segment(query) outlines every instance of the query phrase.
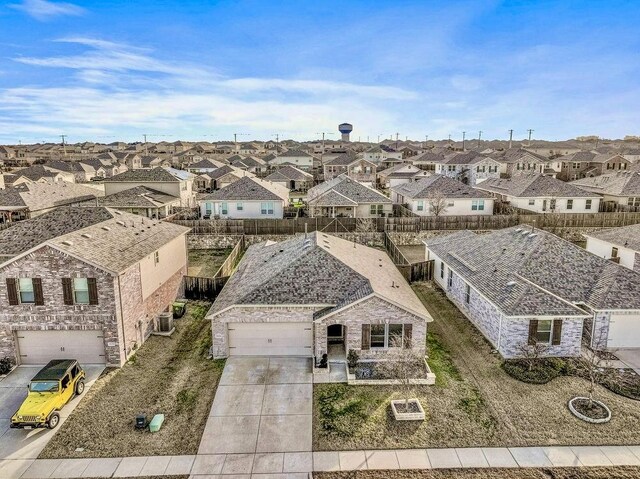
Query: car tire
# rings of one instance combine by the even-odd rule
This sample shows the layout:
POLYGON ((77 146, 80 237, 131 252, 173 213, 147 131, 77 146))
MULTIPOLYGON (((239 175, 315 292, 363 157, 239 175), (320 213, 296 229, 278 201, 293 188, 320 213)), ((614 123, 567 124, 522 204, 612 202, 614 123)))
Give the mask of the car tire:
POLYGON ((60 417, 59 413, 55 412, 53 412, 49 417, 48 421, 47 422, 47 427, 50 429, 54 429, 58 425, 60 421, 60 417))
POLYGON ((75 389, 75 393, 76 395, 80 395, 84 392, 85 388, 85 385, 84 380, 79 380, 76 384, 75 389))

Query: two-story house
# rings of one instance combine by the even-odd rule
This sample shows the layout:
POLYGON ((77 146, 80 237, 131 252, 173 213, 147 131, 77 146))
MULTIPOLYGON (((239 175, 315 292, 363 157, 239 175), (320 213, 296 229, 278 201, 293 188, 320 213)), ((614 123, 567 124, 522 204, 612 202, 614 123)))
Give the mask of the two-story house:
POLYGON ((393 214, 393 204, 389 198, 377 190, 358 182, 344 174, 313 187, 307 193, 307 202, 309 206, 309 216, 314 217, 334 217, 371 218, 389 216, 393 214))
POLYGON ((180 207, 192 207, 196 206, 194 184, 195 175, 186 171, 172 168, 165 168, 159 167, 151 169, 132 169, 109 178, 105 178, 103 182, 105 189, 105 196, 113 195, 127 189, 139 186, 144 186, 152 190, 157 191, 180 198, 180 207))
POLYGON ((182 294, 182 284, 187 268, 186 228, 169 222, 161 222, 106 208, 74 208, 64 207, 0 231, 0 356, 14 358, 18 364, 42 364, 61 356, 77 359, 83 364, 98 363, 120 367, 153 331, 159 313, 167 311, 176 297, 182 294))
POLYGON ((345 153, 324 163, 323 168, 324 179, 329 180, 338 176, 344 174, 357 181, 371 186, 375 184, 376 178, 376 164, 365 159, 352 154, 345 153))

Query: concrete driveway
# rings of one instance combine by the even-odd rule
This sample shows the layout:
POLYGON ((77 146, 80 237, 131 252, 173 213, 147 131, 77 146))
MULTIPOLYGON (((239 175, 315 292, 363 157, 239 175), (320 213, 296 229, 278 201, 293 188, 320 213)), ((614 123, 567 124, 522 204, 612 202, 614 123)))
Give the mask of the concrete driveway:
POLYGON ((201 442, 198 454, 259 454, 307 452, 312 451, 312 382, 311 359, 271 357, 242 357, 227 360, 201 442))
POLYGON ((27 395, 27 387, 32 377, 40 370, 42 366, 19 366, 5 378, 0 380, 0 459, 36 459, 48 442, 84 396, 104 369, 103 365, 82 366, 86 371, 85 392, 68 403, 61 411, 61 422, 56 429, 52 430, 47 429, 25 430, 9 428, 11 418, 27 395))
POLYGON ((634 348, 632 349, 621 349, 613 351, 613 352, 624 364, 630 368, 634 369, 640 375, 640 348, 634 348))

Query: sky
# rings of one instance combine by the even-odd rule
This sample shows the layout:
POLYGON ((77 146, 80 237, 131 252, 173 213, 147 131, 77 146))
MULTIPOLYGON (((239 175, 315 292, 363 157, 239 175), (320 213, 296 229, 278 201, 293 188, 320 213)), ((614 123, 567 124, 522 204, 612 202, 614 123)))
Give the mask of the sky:
POLYGON ((375 141, 397 135, 402 139, 461 139, 463 130, 468 138, 506 139, 511 128, 515 138, 524 138, 532 128, 533 138, 559 140, 584 135, 618 138, 640 131, 640 1, 516 1, 476 0, 466 1, 288 0, 273 1, 113 0, 89 1, 9 0, 0 2, 0 143, 58 142, 63 133, 70 143, 84 141, 141 141, 146 133, 148 141, 203 140, 241 140, 284 138, 313 141, 325 132, 328 139, 339 139, 338 123, 353 123, 352 139, 375 141))

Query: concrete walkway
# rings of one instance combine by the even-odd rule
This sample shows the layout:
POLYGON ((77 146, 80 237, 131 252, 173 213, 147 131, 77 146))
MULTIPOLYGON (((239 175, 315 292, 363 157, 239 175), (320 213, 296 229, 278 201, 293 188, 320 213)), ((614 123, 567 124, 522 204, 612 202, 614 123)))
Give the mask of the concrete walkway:
POLYGON ((233 476, 237 479, 308 479, 310 471, 332 471, 449 468, 515 468, 548 467, 640 466, 640 446, 555 446, 549 447, 420 449, 324 452, 236 454, 218 454, 212 455, 136 457, 105 459, 11 460, 0 461, 0 478, 70 478, 93 477, 131 477, 155 475, 191 475, 193 479, 233 476))

